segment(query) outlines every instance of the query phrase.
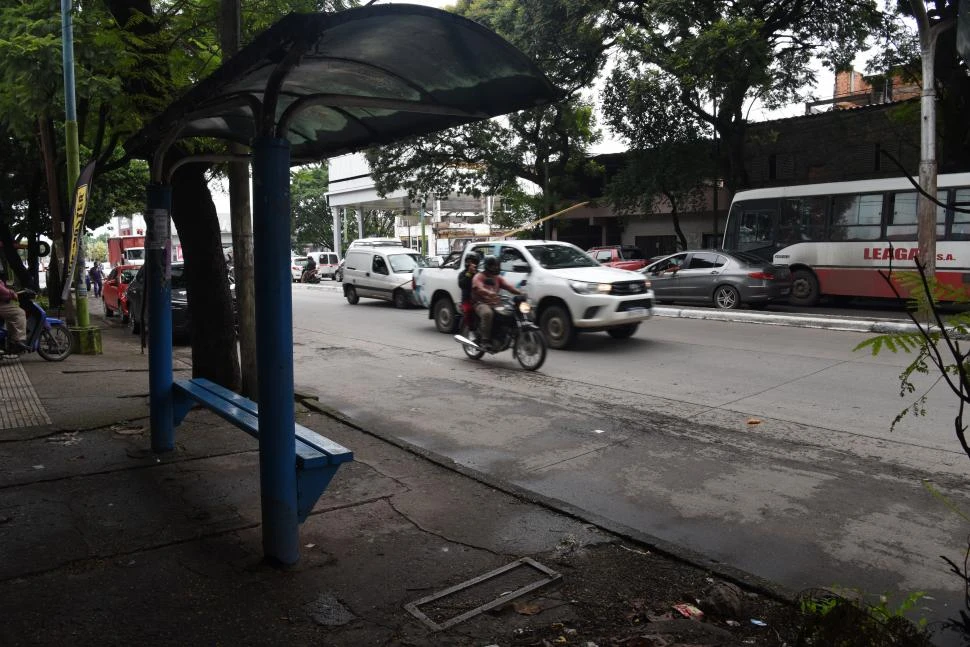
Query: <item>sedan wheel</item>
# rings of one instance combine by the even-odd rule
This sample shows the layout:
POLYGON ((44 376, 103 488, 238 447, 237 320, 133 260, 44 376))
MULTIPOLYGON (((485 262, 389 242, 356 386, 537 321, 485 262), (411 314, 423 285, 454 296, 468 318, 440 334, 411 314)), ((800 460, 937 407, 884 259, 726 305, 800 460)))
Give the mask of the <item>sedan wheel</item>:
POLYGON ((567 349, 575 340, 576 332, 573 326, 567 309, 563 306, 555 305, 545 308, 540 317, 540 326, 550 347, 556 349, 567 349))
POLYGON ((738 291, 730 286, 724 285, 719 287, 715 290, 714 297, 714 302, 716 307, 720 309, 735 309, 739 307, 740 303, 740 297, 738 291))

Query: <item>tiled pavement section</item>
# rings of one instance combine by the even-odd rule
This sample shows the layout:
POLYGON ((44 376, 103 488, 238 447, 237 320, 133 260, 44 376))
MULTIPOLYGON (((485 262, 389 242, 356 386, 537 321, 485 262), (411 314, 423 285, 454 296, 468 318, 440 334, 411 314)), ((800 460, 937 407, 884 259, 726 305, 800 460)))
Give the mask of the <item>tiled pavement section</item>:
POLYGON ((33 427, 51 424, 51 420, 41 403, 19 360, 6 359, 0 361, 0 430, 33 427))

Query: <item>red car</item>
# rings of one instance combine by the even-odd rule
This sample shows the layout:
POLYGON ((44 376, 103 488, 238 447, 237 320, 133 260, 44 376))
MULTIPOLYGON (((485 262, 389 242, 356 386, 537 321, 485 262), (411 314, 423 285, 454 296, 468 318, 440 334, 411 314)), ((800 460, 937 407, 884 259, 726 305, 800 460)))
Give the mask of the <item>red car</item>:
POLYGON ((632 246, 610 245, 612 246, 593 247, 586 251, 596 260, 601 264, 616 268, 633 271, 641 269, 646 266, 648 261, 641 250, 632 246))
POLYGON ((112 317, 117 311, 122 317, 122 321, 127 323, 129 316, 127 300, 125 294, 130 283, 139 269, 139 265, 119 265, 111 270, 104 280, 102 288, 102 298, 106 317, 112 317))

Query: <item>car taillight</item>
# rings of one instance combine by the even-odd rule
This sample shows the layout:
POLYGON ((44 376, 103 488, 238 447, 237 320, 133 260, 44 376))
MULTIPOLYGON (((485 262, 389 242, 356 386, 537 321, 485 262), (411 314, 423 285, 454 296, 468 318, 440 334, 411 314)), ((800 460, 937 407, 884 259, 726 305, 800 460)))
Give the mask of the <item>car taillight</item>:
POLYGON ((416 290, 416 281, 414 277, 412 275, 411 286, 412 286, 412 290, 416 290))
POLYGON ((757 272, 752 272, 748 273, 748 277, 750 278, 762 280, 773 280, 776 278, 773 274, 766 272, 759 271, 757 272))

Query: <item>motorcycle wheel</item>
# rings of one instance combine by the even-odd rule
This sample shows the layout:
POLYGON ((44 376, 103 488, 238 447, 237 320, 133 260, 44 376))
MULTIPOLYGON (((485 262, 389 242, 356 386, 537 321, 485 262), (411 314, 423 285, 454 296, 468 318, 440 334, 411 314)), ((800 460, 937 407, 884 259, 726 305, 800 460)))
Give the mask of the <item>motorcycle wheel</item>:
POLYGON ((524 330, 519 335, 516 340, 513 352, 516 358, 522 367, 527 370, 532 371, 538 370, 542 365, 546 357, 547 350, 545 341, 539 330, 524 330))
POLYGON ((38 344, 37 352, 43 359, 53 362, 61 361, 67 358, 72 352, 72 343, 70 334, 66 326, 62 324, 52 324, 49 330, 44 330, 41 334, 38 344))
MULTIPOLYGON (((485 353, 486 351, 477 349, 475 347, 464 344, 462 346, 463 350, 468 357, 475 360, 480 359, 485 353)), ((460 333, 468 339, 475 339, 471 335, 474 333, 465 326, 462 326, 460 333)))

